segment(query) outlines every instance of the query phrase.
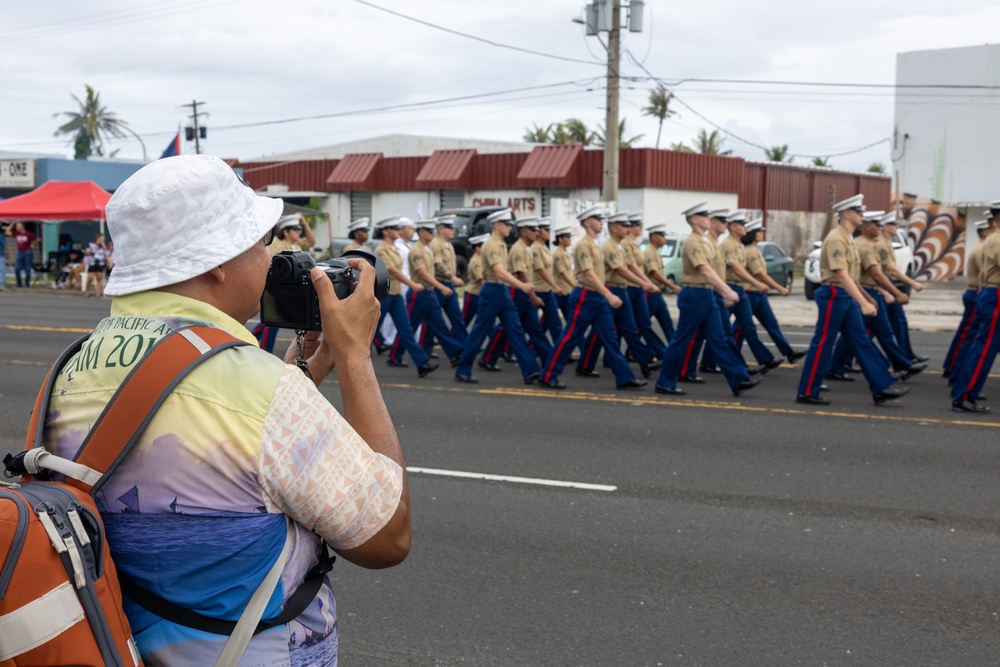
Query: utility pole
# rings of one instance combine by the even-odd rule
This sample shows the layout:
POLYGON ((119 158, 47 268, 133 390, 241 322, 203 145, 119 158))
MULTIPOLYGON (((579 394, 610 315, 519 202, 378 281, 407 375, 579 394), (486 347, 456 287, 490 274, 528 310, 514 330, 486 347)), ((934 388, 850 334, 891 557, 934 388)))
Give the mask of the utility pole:
POLYGON ((189 117, 193 122, 193 126, 186 127, 186 137, 189 142, 192 138, 195 142, 195 153, 200 155, 200 138, 204 138, 206 135, 204 127, 199 128, 199 117, 202 116, 208 117, 208 112, 198 112, 198 106, 206 104, 206 102, 193 100, 190 104, 180 105, 183 107, 188 107, 192 109, 192 113, 189 117))
POLYGON ((602 192, 602 199, 607 202, 618 201, 619 168, 619 107, 620 61, 620 34, 621 0, 613 0, 612 12, 608 43, 607 86, 605 129, 604 164, 604 176, 602 192))

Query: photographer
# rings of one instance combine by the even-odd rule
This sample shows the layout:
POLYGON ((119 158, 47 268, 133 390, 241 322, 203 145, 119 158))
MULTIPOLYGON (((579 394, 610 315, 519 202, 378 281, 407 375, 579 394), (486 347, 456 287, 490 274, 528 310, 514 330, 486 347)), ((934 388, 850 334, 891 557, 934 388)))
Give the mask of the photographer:
MULTIPOLYGON (((386 568, 404 560, 410 548, 411 528, 407 476, 400 445, 374 374, 369 349, 380 307, 374 293, 375 270, 364 260, 349 260, 359 273, 356 291, 340 301, 321 267, 310 271, 321 312, 322 332, 308 334, 304 354, 310 377, 296 367, 258 349, 244 323, 258 311, 270 260, 265 244, 281 212, 281 201, 255 195, 220 159, 201 154, 158 159, 123 182, 107 206, 108 226, 117 243, 117 262, 105 291, 113 297, 110 317, 102 321, 56 384, 44 436, 49 451, 72 458, 90 426, 144 351, 171 330, 193 324, 220 328, 251 345, 224 350, 179 383, 150 422, 140 439, 97 497, 118 571, 175 605, 214 618, 237 619, 285 542, 286 516, 294 521, 295 531, 279 587, 262 620, 274 620, 318 560, 322 541, 347 561, 369 568, 386 568), (317 387, 336 368, 345 413, 339 414, 317 387)), ((338 644, 335 600, 327 578, 306 609, 293 620, 254 636, 240 664, 335 664, 338 644)), ((209 665, 218 658, 227 637, 178 625, 126 598, 124 606, 146 665, 209 665)), ((292 363, 297 356, 294 344, 284 359, 292 363)))

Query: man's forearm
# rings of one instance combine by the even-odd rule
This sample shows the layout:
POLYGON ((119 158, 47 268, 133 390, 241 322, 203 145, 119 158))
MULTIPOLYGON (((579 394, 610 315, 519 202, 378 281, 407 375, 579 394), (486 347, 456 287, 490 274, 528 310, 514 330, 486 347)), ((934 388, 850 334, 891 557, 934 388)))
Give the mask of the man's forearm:
POLYGON ((725 281, 707 264, 702 264, 696 268, 701 274, 720 294, 724 294, 731 289, 725 281))

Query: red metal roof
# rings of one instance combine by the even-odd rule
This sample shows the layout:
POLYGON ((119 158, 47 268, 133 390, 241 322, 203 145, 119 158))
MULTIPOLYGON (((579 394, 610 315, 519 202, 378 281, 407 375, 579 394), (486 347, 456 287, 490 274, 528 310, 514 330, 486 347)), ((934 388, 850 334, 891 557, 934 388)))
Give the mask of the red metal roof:
POLYGON ((477 153, 476 149, 457 149, 453 150, 436 150, 423 166, 415 180, 417 185, 430 189, 467 189, 471 179, 471 171, 469 167, 477 153))
POLYGON ((347 154, 332 171, 326 181, 331 190, 337 191, 352 190, 374 190, 377 174, 376 168, 383 159, 383 153, 379 153, 347 154))
POLYGON ((584 151, 582 144, 568 144, 566 145, 538 146, 533 149, 517 175, 517 180, 522 187, 577 187, 579 182, 579 170, 580 158, 584 151))
POLYGON ((336 159, 324 159, 322 160, 307 160, 292 162, 252 162, 242 163, 233 159, 231 166, 242 169, 245 181, 256 190, 263 190, 267 185, 278 184, 286 185, 291 191, 328 191, 327 179, 340 161, 336 159))

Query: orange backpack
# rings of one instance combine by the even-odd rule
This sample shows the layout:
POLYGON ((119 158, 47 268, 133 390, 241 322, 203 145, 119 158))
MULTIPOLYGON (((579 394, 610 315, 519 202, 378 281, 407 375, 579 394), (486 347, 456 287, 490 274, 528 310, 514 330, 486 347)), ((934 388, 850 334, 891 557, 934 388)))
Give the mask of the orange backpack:
POLYGON ((207 327, 193 327, 176 331, 160 340, 130 373, 106 407, 72 461, 49 454, 40 446, 50 394, 62 366, 81 346, 86 336, 65 351, 53 366, 38 395, 29 425, 24 453, 4 459, 7 477, 21 476, 20 484, 0 484, 0 667, 31 667, 71 665, 86 667, 137 667, 142 664, 122 603, 119 579, 109 551, 101 516, 92 498, 136 443, 149 420, 176 385, 199 364, 223 350, 244 344, 223 330, 207 327))

